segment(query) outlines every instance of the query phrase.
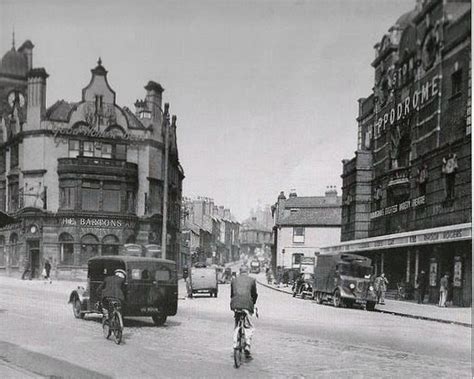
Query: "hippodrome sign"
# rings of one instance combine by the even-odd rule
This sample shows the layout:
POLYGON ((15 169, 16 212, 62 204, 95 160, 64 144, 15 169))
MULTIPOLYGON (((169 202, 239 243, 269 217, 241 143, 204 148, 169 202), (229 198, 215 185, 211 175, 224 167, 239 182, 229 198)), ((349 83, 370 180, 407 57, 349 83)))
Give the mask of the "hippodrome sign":
POLYGON ((127 141, 132 143, 136 143, 144 141, 146 139, 142 136, 134 135, 129 133, 119 134, 114 131, 110 131, 106 132, 91 128, 85 125, 81 125, 72 129, 67 127, 62 127, 55 125, 53 125, 51 130, 53 131, 54 140, 57 144, 61 139, 63 143, 68 141, 62 137, 69 137, 80 136, 94 138, 101 138, 118 139, 127 141))
POLYGON ((393 125, 397 121, 406 116, 414 110, 418 111, 420 107, 427 103, 431 98, 439 94, 439 84, 441 80, 441 75, 437 75, 422 85, 420 89, 415 90, 411 96, 409 95, 405 97, 402 101, 398 103, 389 110, 383 114, 374 122, 373 129, 372 138, 378 138, 386 129, 387 125, 393 125))
POLYGON ((370 213, 370 219, 374 219, 379 217, 388 215, 392 214, 412 208, 425 204, 425 196, 420 196, 420 197, 410 200, 405 201, 405 202, 384 208, 370 213))

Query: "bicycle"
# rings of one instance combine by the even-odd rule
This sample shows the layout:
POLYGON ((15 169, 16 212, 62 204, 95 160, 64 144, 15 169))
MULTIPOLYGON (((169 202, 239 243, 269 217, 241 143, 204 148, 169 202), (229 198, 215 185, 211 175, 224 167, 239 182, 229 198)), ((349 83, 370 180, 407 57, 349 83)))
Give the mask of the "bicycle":
MULTIPOLYGON (((234 367, 239 368, 242 362, 242 350, 244 350, 246 345, 245 338, 245 325, 250 323, 248 316, 248 311, 239 309, 234 311, 234 316, 236 321, 236 325, 234 331, 234 367)), ((255 308, 255 314, 258 319, 258 310, 259 309, 255 308)))
POLYGON ((121 306, 120 301, 116 300, 109 300, 109 307, 112 308, 111 314, 109 315, 110 310, 103 308, 103 313, 102 324, 104 337, 108 340, 112 333, 113 334, 115 343, 120 344, 122 340, 123 330, 123 320, 121 312, 121 306))

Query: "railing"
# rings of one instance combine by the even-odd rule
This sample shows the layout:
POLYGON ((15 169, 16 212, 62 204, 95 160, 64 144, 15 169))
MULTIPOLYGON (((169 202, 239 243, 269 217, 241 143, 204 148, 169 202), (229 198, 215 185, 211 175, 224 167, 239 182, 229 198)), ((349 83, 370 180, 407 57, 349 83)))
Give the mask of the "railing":
POLYGON ((95 171, 99 169, 101 173, 104 173, 104 168, 106 168, 108 173, 118 174, 122 176, 124 175, 129 175, 138 176, 138 166, 137 164, 121 160, 92 157, 82 157, 70 158, 58 158, 58 174, 64 173, 83 172, 95 171))
POLYGON ((410 178, 409 173, 409 169, 405 167, 400 168, 392 169, 389 173, 389 178, 388 187, 396 186, 401 185, 405 185, 409 184, 409 180, 410 178))

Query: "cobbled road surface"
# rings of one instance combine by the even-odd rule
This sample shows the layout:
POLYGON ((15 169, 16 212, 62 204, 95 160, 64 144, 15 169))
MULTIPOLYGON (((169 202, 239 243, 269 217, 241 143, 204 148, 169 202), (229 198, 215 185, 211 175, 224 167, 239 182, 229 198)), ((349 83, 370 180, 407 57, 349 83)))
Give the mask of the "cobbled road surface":
POLYGON ((288 295, 260 286, 258 304, 260 319, 254 319, 256 331, 252 348, 254 359, 244 363, 238 370, 233 367, 232 348, 233 315, 229 307, 229 285, 220 285, 218 299, 205 296, 186 299, 184 283, 180 282, 180 297, 177 315, 169 318, 164 327, 155 327, 150 317, 125 319, 124 341, 120 346, 102 336, 100 317, 88 316, 83 320, 75 319, 67 300, 71 289, 65 283, 55 282, 51 285, 39 281, 27 282, 2 278, 0 282, 0 377, 49 377, 94 378, 113 377, 122 378, 171 377, 228 378, 232 377, 285 378, 471 378, 470 329, 466 327, 400 317, 357 309, 337 309, 328 305, 318 305, 311 301, 292 298, 288 295))

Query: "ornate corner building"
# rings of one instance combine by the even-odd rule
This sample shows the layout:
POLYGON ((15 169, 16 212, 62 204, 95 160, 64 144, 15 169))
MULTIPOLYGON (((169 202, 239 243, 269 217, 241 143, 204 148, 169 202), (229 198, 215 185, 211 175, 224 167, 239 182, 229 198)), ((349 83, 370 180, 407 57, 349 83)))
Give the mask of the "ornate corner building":
POLYGON ((58 101, 50 107, 46 108, 46 84, 48 76, 44 68, 33 68, 33 44, 28 40, 18 49, 14 47, 3 56, 0 66, 0 210, 16 218, 16 223, 0 229, 0 273, 19 275, 28 267, 38 276, 44 259, 50 259, 54 275, 65 278, 83 275, 87 260, 94 255, 127 254, 160 256, 163 217, 166 132, 169 136, 167 244, 166 258, 175 260, 179 258, 181 197, 184 174, 179 162, 176 138, 176 116, 169 122, 166 104, 163 111, 162 101, 163 89, 160 84, 150 81, 145 87, 145 99, 136 101, 134 111, 116 104, 116 94, 107 81, 107 72, 100 59, 96 67, 91 70, 91 80, 83 90, 79 102, 58 101))
POLYGON ((423 270, 429 275, 429 299, 433 304, 438 301, 440 277, 448 272, 452 285, 451 298, 455 305, 467 306, 471 305, 471 273, 472 257, 471 202, 472 198, 471 173, 471 7, 470 1, 417 0, 415 10, 402 15, 375 47, 375 58, 372 64, 375 71, 374 89, 370 96, 359 100, 358 132, 358 147, 354 158, 343 161, 343 205, 341 245, 327 247, 325 251, 349 251, 368 256, 373 259, 376 271, 386 273, 393 289, 404 286, 408 297, 416 291, 418 274, 423 270))

